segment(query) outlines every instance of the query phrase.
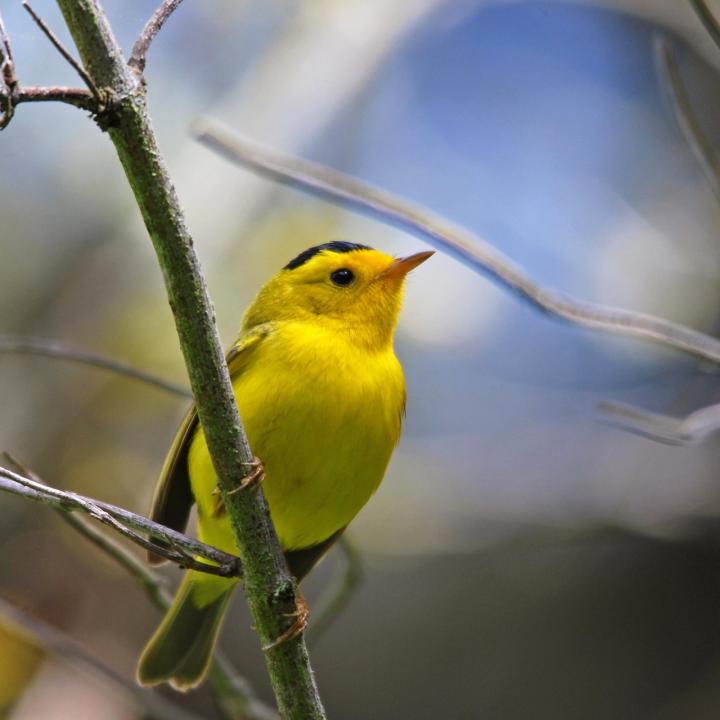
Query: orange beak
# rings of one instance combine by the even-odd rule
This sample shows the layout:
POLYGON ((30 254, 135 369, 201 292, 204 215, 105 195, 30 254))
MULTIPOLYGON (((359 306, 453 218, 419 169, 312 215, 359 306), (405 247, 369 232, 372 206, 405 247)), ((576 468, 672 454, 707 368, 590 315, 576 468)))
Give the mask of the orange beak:
POLYGON ((395 259, 391 265, 380 274, 380 277, 385 279, 390 278, 402 278, 409 272, 424 262, 434 254, 434 251, 424 251, 402 258, 395 259))

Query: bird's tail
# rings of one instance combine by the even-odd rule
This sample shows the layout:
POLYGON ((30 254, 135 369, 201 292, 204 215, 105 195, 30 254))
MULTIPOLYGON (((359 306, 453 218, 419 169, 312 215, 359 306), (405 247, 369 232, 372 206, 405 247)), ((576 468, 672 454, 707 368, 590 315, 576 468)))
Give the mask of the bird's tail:
POLYGON ((137 670, 137 680, 141 685, 150 686, 167 682, 180 691, 188 691, 201 683, 207 673, 227 605, 237 581, 222 578, 192 571, 187 571, 173 601, 164 618, 142 653, 137 670))

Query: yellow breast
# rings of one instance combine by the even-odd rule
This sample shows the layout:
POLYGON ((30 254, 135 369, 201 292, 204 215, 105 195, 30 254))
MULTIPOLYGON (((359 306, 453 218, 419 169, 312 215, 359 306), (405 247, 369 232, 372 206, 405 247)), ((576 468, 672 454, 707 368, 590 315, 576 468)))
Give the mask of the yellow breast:
MULTIPOLYGON (((264 340, 242 373, 232 379, 234 390, 252 449, 264 461, 266 478, 263 486, 281 545, 286 551, 316 545, 347 525, 379 486, 400 432, 405 393, 402 370, 391 346, 376 351, 363 348, 323 327, 299 323, 285 323, 264 340)), ((228 522, 207 522, 214 501, 210 494, 216 483, 202 431, 196 433, 189 454, 189 468, 193 492, 199 507, 199 528, 202 539, 229 551, 235 550, 228 522)))

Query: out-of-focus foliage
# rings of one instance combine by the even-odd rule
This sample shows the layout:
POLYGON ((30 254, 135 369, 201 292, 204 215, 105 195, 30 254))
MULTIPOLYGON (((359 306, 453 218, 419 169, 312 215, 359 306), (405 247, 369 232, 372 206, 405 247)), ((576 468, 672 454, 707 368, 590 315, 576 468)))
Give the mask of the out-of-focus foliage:
POLYGON ((0 676, 4 679, 0 685, 0 718, 8 713, 13 704, 31 682, 45 654, 43 650, 31 636, 6 618, 0 617, 0 676))
MULTIPOLYGON (((571 328, 536 313, 446 257, 437 255, 411 279, 397 342, 409 392, 407 428, 384 484, 349 531, 368 563, 367 580, 344 615, 313 651, 319 684, 333 718, 715 718, 720 704, 720 588, 718 447, 674 448, 657 445, 598 423, 594 406, 607 397, 678 415, 719 399, 717 372, 670 351, 571 328)), ((419 241, 253 177, 215 157, 188 137, 191 118, 206 112, 260 141, 316 158, 388 188, 475 230, 548 284, 591 300, 662 314, 712 333, 718 329, 720 298, 720 208, 669 110, 653 57, 653 38, 661 32, 673 43, 692 103, 709 137, 720 148, 720 55, 684 0, 551 1, 330 0, 184 3, 150 50, 147 76, 154 120, 209 280, 223 339, 231 343, 244 309, 261 283, 304 247, 340 237, 399 253, 419 249, 419 241)), ((153 252, 110 144, 80 112, 61 106, 22 106, 0 140, 0 332, 47 337, 110 354, 180 382, 185 374, 153 252)), ((143 512, 184 405, 174 397, 101 372, 40 358, 0 356, 0 443, 50 482, 143 512)), ((0 496, 0 595, 16 598, 82 642, 124 677, 132 677, 136 655, 159 617, 131 580, 44 509, 0 496)), ((78 82, 15 3, 2 3, 22 83, 78 82)), ((262 660, 240 601, 223 635, 223 647, 267 696, 262 660)), ((155 2, 104 0, 123 47, 129 48, 155 2)), ((306 583, 310 605, 329 579, 333 556, 306 583)), ((63 687, 69 705, 78 688, 42 670, 33 688, 63 687)), ((213 708, 204 690, 183 700, 210 718, 213 708)), ((37 7, 66 40, 53 3, 37 7)))

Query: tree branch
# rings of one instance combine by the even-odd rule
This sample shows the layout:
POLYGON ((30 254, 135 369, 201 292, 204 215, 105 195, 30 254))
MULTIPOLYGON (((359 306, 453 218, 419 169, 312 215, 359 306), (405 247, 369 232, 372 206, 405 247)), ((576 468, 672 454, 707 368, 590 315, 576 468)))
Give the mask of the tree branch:
POLYGON ((341 553, 341 563, 334 582, 323 594, 315 606, 313 621, 307 632, 307 641, 310 646, 314 646, 320 638, 348 605, 351 597, 363 580, 363 569, 360 555, 357 549, 344 535, 335 546, 341 553))
POLYGON ((100 94, 95 84, 87 72, 64 46, 46 23, 34 10, 27 0, 23 0, 22 5, 29 14, 40 29, 59 53, 78 74, 86 85, 97 102, 100 103, 100 94))
POLYGON ((681 78, 674 52, 668 42, 663 37, 656 37, 654 41, 654 48, 659 76, 677 123, 688 146, 702 168, 708 182, 718 200, 720 200, 720 161, 710 141, 705 134, 690 104, 685 86, 681 78))
POLYGON ((253 459, 238 412, 215 322, 214 313, 179 202, 160 153, 149 118, 143 84, 134 70, 128 67, 98 0, 57 0, 85 66, 96 86, 109 89, 114 100, 103 122, 115 146, 139 206, 158 257, 189 375, 194 399, 242 561, 245 593, 262 646, 270 648, 264 655, 282 717, 286 718, 320 719, 325 717, 302 634, 281 644, 274 643, 292 625, 297 606, 296 586, 288 571, 261 489, 237 493, 253 459))
POLYGON ((68 87, 53 87, 21 86, 12 95, 12 101, 16 104, 35 102, 59 102, 72 105, 78 108, 95 113, 98 109, 98 104, 94 96, 87 89, 68 87))
POLYGON ((698 17, 716 45, 720 48, 720 24, 711 11, 704 0, 689 0, 698 17))
POLYGON ((166 21, 178 6, 181 4, 182 0, 164 0, 146 24, 142 32, 136 41, 132 49, 128 64, 131 67, 143 73, 146 63, 146 56, 150 45, 166 21))
POLYGON ((17 80, 12 52, 11 45, 1 14, 0 15, 0 76, 2 79, 2 85, 0 95, 0 101, 2 105, 0 117, 0 130, 4 129, 10 122, 14 114, 14 109, 13 94, 17 88, 17 80))
POLYGON ((241 577, 242 571, 237 558, 222 551, 125 509, 71 492, 59 490, 0 466, 0 491, 12 494, 41 503, 65 512, 80 511, 113 528, 135 543, 184 567, 225 577, 241 577), (146 534, 162 541, 163 545, 151 542, 138 533, 146 534), (193 555, 198 555, 214 564, 195 560, 193 555))
POLYGON ((191 398, 192 394, 188 389, 122 362, 100 356, 87 351, 68 347, 55 341, 33 338, 21 338, 0 335, 0 353, 22 353, 57 358, 106 370, 155 387, 185 398, 191 398))
POLYGON ((220 154, 258 174, 337 204, 343 205, 420 237, 476 272, 488 276, 500 285, 542 311, 579 325, 656 342, 716 363, 720 361, 720 340, 682 325, 647 314, 599 305, 575 299, 537 283, 519 266, 473 233, 395 196, 328 167, 262 147, 207 121, 195 123, 194 131, 200 141, 220 154))
POLYGON ((598 409, 606 423, 641 436, 664 444, 678 446, 699 446, 720 430, 720 404, 706 406, 680 418, 645 410, 623 403, 611 401, 604 401, 598 404, 598 409))

